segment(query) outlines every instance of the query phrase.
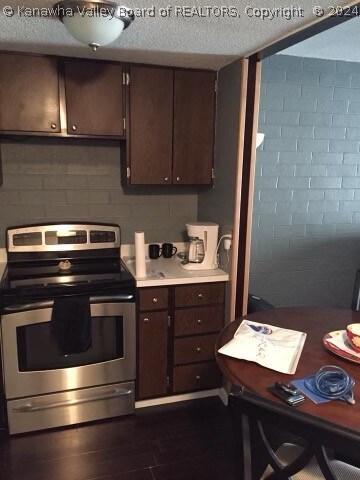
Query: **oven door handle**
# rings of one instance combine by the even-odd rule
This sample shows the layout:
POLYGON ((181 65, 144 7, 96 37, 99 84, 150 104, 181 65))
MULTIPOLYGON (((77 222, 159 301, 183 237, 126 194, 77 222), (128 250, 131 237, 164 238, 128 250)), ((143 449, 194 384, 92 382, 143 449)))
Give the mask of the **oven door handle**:
POLYGON ((94 296, 90 297, 90 303, 93 304, 107 302, 121 302, 134 300, 134 295, 132 294, 118 294, 116 295, 104 295, 94 296))
MULTIPOLYGON (((53 307, 53 300, 48 300, 37 302, 24 304, 4 306, 3 311, 5 312, 19 312, 38 309, 51 308, 53 307)), ((102 295, 90 297, 90 304, 96 304, 106 302, 128 302, 134 299, 134 295, 130 294, 119 294, 115 295, 102 295)))
POLYGON ((109 399, 125 396, 129 395, 133 393, 132 389, 127 390, 123 390, 115 389, 110 393, 103 395, 101 395, 79 399, 67 400, 60 402, 51 403, 43 405, 32 405, 30 402, 22 406, 13 408, 13 411, 20 412, 31 412, 44 410, 53 408, 64 407, 72 406, 84 403, 109 399))

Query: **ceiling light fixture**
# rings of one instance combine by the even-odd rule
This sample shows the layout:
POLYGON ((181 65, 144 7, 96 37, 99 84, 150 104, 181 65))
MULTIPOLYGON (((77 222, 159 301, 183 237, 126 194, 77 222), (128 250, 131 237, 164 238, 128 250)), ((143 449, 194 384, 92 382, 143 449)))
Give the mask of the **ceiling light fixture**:
POLYGON ((54 7, 59 18, 71 35, 80 42, 88 45, 95 51, 101 46, 111 43, 117 39, 123 31, 131 24, 134 19, 134 14, 131 9, 106 0, 104 1, 63 0, 55 4, 54 7))

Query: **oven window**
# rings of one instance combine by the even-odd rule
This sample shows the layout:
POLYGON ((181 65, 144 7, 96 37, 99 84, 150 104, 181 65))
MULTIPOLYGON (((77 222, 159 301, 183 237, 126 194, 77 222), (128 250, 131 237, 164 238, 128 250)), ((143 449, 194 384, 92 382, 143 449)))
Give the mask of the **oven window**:
POLYGON ((103 316, 101 317, 92 317, 91 321, 92 331, 92 343, 89 349, 85 352, 65 355, 58 346, 57 340, 51 331, 51 323, 47 322, 17 327, 17 337, 19 370, 23 372, 28 371, 36 371, 57 369, 73 367, 99 363, 112 360, 123 358, 124 354, 123 316, 103 316))

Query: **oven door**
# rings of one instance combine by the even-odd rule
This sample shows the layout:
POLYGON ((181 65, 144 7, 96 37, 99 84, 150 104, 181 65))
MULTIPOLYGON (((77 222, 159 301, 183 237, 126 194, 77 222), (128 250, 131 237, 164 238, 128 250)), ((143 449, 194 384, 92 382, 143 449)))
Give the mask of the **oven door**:
POLYGON ((135 303, 91 303, 92 344, 86 352, 65 355, 59 348, 57 340, 51 331, 51 322, 52 308, 41 308, 2 315, 1 326, 3 372, 6 398, 11 399, 116 383, 135 379, 136 358, 135 307, 135 303))

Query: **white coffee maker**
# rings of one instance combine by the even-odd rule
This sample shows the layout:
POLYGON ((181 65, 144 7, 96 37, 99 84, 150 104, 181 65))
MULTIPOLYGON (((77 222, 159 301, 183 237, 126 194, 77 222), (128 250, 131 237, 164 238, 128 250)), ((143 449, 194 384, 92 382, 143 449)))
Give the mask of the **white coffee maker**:
POLYGON ((212 222, 194 222, 186 224, 187 233, 190 238, 189 254, 188 259, 181 263, 181 268, 188 270, 208 270, 217 268, 216 261, 216 254, 218 239, 218 235, 219 225, 212 222))

